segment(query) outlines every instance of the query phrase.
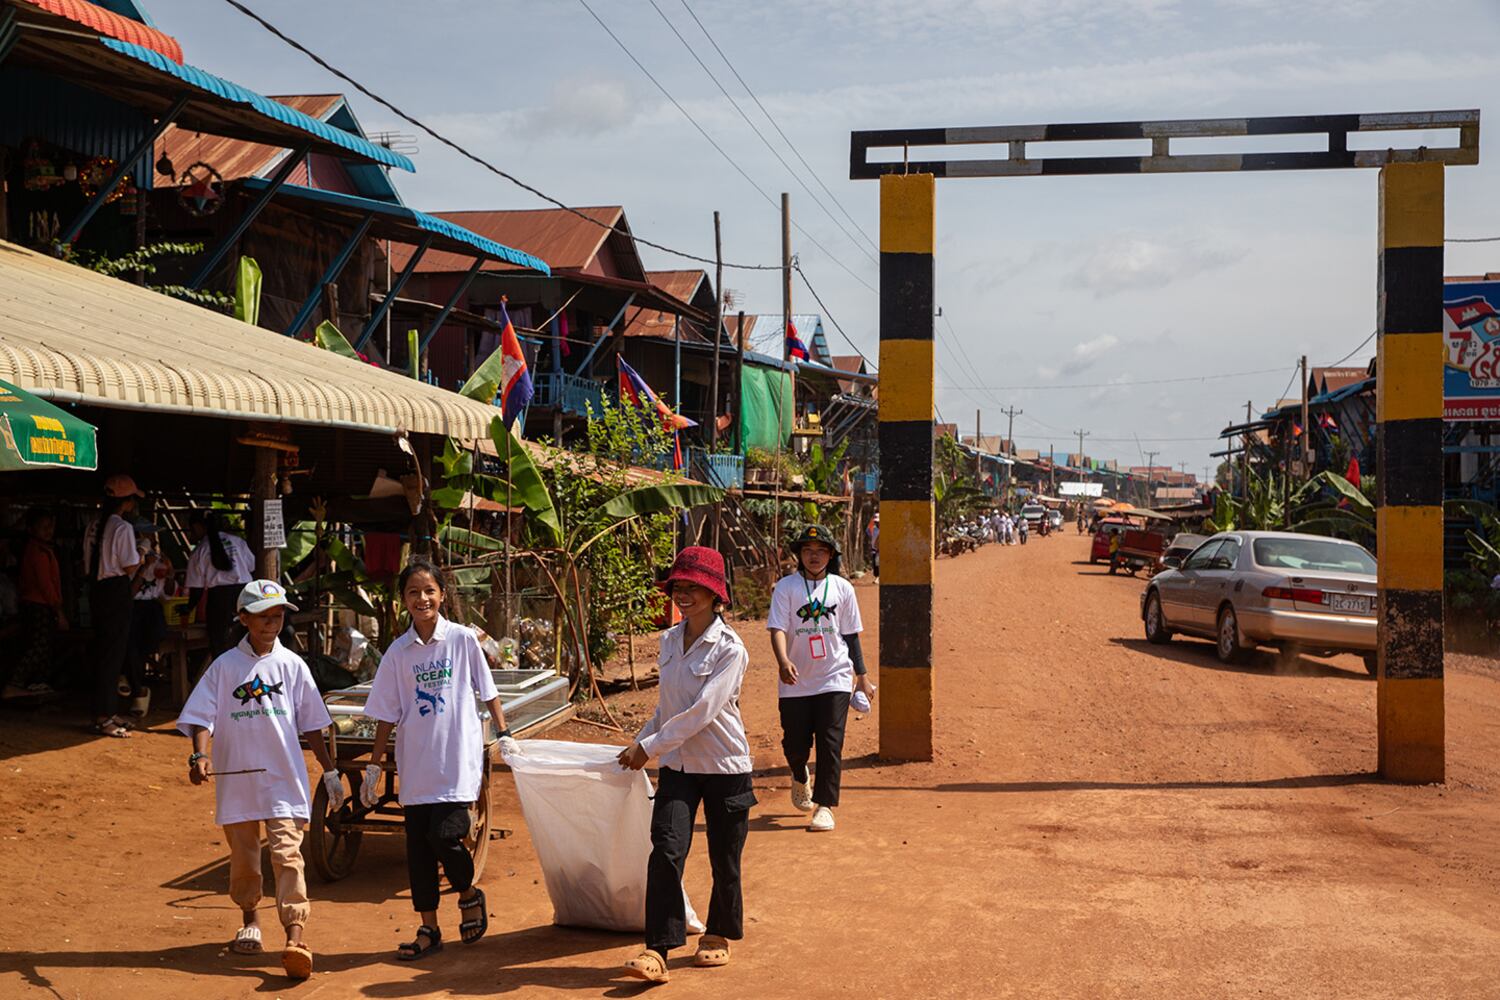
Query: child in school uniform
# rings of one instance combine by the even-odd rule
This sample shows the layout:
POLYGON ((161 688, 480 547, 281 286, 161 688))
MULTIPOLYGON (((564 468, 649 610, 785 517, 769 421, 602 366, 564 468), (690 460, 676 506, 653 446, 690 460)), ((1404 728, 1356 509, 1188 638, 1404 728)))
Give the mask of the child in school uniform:
POLYGON ((632 743, 618 755, 621 766, 640 771, 655 756, 660 765, 651 826, 652 849, 647 870, 645 950, 624 964, 625 974, 650 982, 667 982, 669 949, 685 945, 686 926, 682 876, 700 803, 703 807, 713 885, 705 934, 698 941, 694 962, 698 967, 722 967, 730 962, 730 941, 743 939, 741 856, 748 830, 749 810, 755 804, 750 749, 737 703, 749 656, 736 632, 722 620, 720 611, 728 601, 724 562, 717 550, 694 546, 681 550, 665 583, 684 620, 662 635, 657 710, 632 743))
POLYGON ((311 799, 306 763, 297 737, 304 736, 323 769, 322 779, 334 810, 343 805, 344 789, 323 735, 331 720, 305 661, 278 641, 286 609, 297 610, 274 580, 253 580, 242 589, 237 601, 239 617, 248 634, 239 644, 217 657, 196 685, 176 724, 193 741, 188 761, 190 779, 196 786, 214 778, 217 824, 221 826, 230 851, 229 891, 244 920, 230 948, 241 955, 263 951, 256 909, 262 895, 261 846, 262 826, 270 849, 278 914, 287 936, 281 964, 292 979, 309 978, 314 956, 302 937, 310 914, 301 848, 304 827, 309 820, 311 799), (212 759, 207 755, 212 737, 212 759))
POLYGON ((512 740, 486 658, 473 629, 444 619, 440 610, 447 591, 442 571, 427 558, 417 557, 399 574, 398 585, 412 627, 389 646, 381 660, 366 703, 366 714, 377 721, 372 756, 361 785, 361 801, 370 809, 379 803, 383 763, 391 731, 395 727, 398 794, 405 825, 405 844, 413 907, 423 919, 413 941, 399 945, 398 958, 410 962, 442 949, 443 941, 438 922, 439 864, 459 896, 461 941, 474 944, 486 933, 488 922, 485 893, 475 884, 473 858, 463 841, 470 831, 470 809, 479 796, 485 750, 475 694, 487 704, 506 753, 518 750, 512 740))
POLYGON ((779 709, 783 732, 783 749, 791 774, 791 804, 799 811, 813 813, 808 829, 816 833, 834 830, 834 810, 840 802, 841 758, 847 716, 854 691, 871 699, 876 689, 867 676, 859 635, 863 627, 853 586, 839 574, 839 547, 832 532, 819 525, 808 525, 789 545, 798 561, 798 571, 779 580, 772 593, 768 626, 779 673, 779 709), (816 745, 816 776, 809 775, 809 758, 816 745))

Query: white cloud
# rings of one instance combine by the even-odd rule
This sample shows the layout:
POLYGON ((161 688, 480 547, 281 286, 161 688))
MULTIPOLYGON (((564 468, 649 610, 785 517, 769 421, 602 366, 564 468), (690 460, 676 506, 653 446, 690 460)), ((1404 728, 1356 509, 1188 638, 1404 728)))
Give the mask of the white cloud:
POLYGON ((1162 288, 1175 281, 1228 266, 1241 259, 1246 252, 1241 248, 1214 244, 1203 238, 1193 238, 1177 241, 1140 235, 1128 235, 1110 238, 1097 245, 1070 277, 1071 281, 1100 298, 1128 291, 1162 288))

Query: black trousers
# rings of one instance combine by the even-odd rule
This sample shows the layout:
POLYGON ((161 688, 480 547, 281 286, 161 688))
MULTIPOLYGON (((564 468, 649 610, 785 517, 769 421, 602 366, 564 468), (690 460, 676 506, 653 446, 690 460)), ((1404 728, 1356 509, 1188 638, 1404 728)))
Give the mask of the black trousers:
MULTIPOLYGON (((22 601, 17 605, 22 626, 23 650, 8 676, 3 678, 6 683, 12 683, 22 687, 34 683, 48 683, 55 687, 61 687, 55 674, 55 653, 58 618, 56 609, 48 605, 22 601)), ((0 675, 4 674, 9 661, 0 665, 0 675)))
POLYGON ((157 600, 133 600, 131 625, 126 658, 126 675, 137 695, 145 685, 145 665, 148 658, 157 653, 167 631, 163 609, 157 600))
POLYGON ((118 704, 118 679, 125 671, 133 604, 130 578, 122 575, 93 582, 90 593, 90 618, 95 631, 94 648, 93 709, 97 718, 106 718, 114 714, 118 704))
POLYGON ((736 941, 743 938, 743 903, 741 885, 741 856, 747 834, 750 808, 756 802, 750 774, 695 774, 661 768, 654 804, 651 831, 653 849, 648 863, 646 905, 646 947, 663 955, 686 943, 686 924, 682 874, 690 848, 699 805, 703 805, 713 886, 705 932, 736 941))
POLYGON ((841 759, 851 692, 841 691, 808 696, 779 699, 779 709, 783 732, 782 748, 794 781, 806 776, 811 751, 816 744, 816 766, 813 784, 813 800, 816 805, 833 808, 839 805, 841 777, 841 759))
POLYGON ((469 803, 434 803, 403 807, 407 862, 413 907, 418 913, 437 910, 439 901, 439 864, 452 887, 462 893, 472 886, 474 874, 473 859, 463 841, 470 831, 469 803))
POLYGON ((231 584, 207 588, 205 628, 208 640, 211 659, 234 647, 238 643, 236 611, 238 596, 243 589, 243 585, 231 584))

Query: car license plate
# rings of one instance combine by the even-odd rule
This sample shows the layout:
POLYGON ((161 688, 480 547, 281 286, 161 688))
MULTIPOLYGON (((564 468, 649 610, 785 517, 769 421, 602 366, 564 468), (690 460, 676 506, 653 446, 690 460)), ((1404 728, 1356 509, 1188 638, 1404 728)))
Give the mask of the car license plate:
POLYGON ((1371 602, 1368 596, 1329 594, 1329 608, 1333 611, 1344 612, 1362 615, 1367 615, 1371 613, 1371 602))

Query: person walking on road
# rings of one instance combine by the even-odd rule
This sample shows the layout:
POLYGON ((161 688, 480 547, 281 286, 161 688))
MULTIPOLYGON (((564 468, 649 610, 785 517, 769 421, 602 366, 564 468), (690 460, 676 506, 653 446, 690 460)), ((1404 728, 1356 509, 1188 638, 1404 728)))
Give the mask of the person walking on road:
POLYGON ((816 833, 834 830, 834 811, 840 801, 841 759, 847 717, 853 691, 867 701, 876 691, 866 674, 859 634, 863 627, 853 586, 839 574, 839 550, 833 533, 823 526, 809 524, 789 546, 798 561, 798 571, 781 579, 773 590, 767 625, 779 671, 779 706, 783 732, 783 749, 790 771, 792 807, 813 814, 808 829, 816 833), (809 774, 809 759, 816 746, 816 775, 809 774))
POLYGON ((412 626, 388 647, 378 667, 365 705, 365 714, 377 722, 371 756, 360 785, 360 801, 370 810, 380 804, 383 762, 393 727, 411 902, 422 920, 413 941, 399 945, 397 958, 411 962, 443 949, 443 939, 438 925, 439 865, 458 896, 460 939, 468 945, 481 939, 489 927, 485 894, 474 882, 474 860, 463 840, 470 834, 470 808, 479 798, 485 750, 482 724, 475 706, 476 694, 491 714, 505 755, 516 751, 486 657, 473 630, 446 619, 440 612, 447 593, 442 571, 428 559, 416 556, 399 575, 398 587, 412 626))
POLYGON ((729 598, 723 558, 715 549, 693 546, 680 552, 664 584, 684 620, 662 635, 659 659, 659 698, 656 712, 618 759, 623 767, 639 771, 655 756, 661 765, 651 824, 652 851, 647 868, 645 950, 624 964, 625 974, 651 982, 668 981, 668 952, 687 943, 682 877, 700 803, 704 811, 713 888, 705 932, 699 939, 693 964, 700 967, 722 967, 730 962, 730 942, 743 939, 741 856, 748 831, 749 811, 755 802, 750 751, 739 708, 739 696, 749 657, 740 637, 721 617, 729 598))
POLYGON ((344 802, 344 788, 323 733, 333 723, 305 661, 278 641, 286 610, 296 610, 278 582, 263 579, 246 584, 237 600, 239 618, 248 633, 238 646, 215 658, 189 697, 175 726, 193 741, 188 763, 190 781, 196 786, 214 778, 217 823, 229 848, 229 895, 244 919, 229 948, 236 954, 260 954, 264 948, 256 910, 262 897, 261 843, 263 826, 273 869, 278 916, 287 936, 281 964, 290 978, 305 981, 313 972, 313 953, 302 938, 310 913, 301 846, 311 801, 307 769, 298 734, 305 738, 322 769, 322 780, 333 812, 344 802))

